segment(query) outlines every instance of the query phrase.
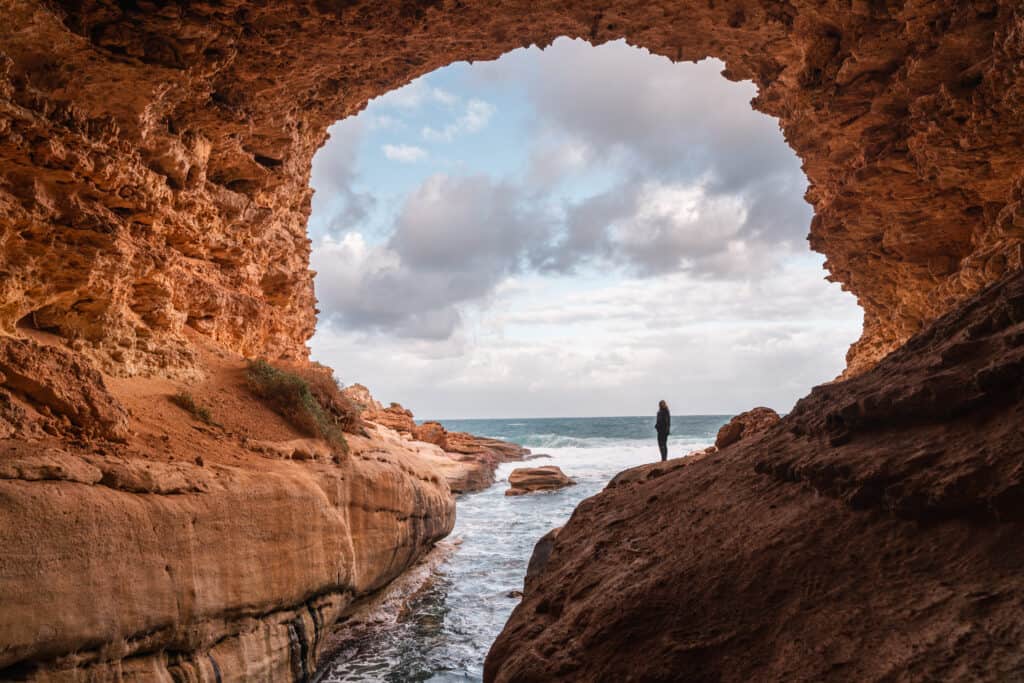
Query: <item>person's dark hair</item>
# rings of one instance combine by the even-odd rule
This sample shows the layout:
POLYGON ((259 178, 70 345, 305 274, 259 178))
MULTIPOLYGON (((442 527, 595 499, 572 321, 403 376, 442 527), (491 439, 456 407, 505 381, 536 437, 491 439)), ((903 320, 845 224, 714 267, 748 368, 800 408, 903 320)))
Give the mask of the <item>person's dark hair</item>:
POLYGON ((667 404, 665 400, 660 400, 659 403, 659 408, 662 409, 668 410, 668 408, 667 404))

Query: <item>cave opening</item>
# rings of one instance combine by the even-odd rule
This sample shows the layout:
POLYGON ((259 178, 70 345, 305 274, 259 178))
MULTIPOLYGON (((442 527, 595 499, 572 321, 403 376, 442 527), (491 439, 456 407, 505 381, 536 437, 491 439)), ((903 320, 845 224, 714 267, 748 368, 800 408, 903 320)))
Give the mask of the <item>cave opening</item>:
MULTIPOLYGON (((456 524, 452 483, 476 473, 460 457, 427 460, 428 445, 382 424, 352 436, 353 457, 335 459, 291 443, 297 435, 239 381, 248 358, 264 357, 305 370, 315 324, 310 235, 325 319, 313 351, 351 381, 411 404, 420 417, 507 413, 498 397, 534 416, 614 404, 617 417, 461 421, 465 431, 525 441, 576 481, 553 495, 503 496, 500 486, 459 500, 460 552, 407 614, 416 637, 469 645, 453 662, 421 648, 392 672, 394 649, 353 646, 368 674, 409 681, 486 660, 484 680, 673 680, 680 672, 725 681, 769 680, 1011 678, 1021 670, 1020 626, 1024 349, 1023 11, 1018 1, 557 3, 449 0, 188 3, 8 1, 0 34, 0 273, 0 437, 0 530, 5 530, 0 671, 34 679, 139 676, 220 681, 304 678, 328 657, 328 631, 413 566, 456 524), (677 62, 715 57, 755 110, 777 118, 806 171, 812 254, 802 248, 808 212, 791 238, 755 241, 743 230, 757 206, 722 190, 723 177, 676 165, 719 140, 677 114, 673 130, 695 132, 682 147, 655 122, 680 111, 665 78, 646 112, 607 117, 648 79, 621 77, 622 60, 575 70, 536 99, 565 116, 552 133, 591 135, 548 156, 497 97, 426 80, 435 118, 393 129, 367 101, 448 64, 485 59, 563 35, 601 43, 623 39, 677 62), (842 349, 857 330, 832 345, 822 327, 841 312, 833 297, 802 299, 789 278, 773 289, 753 275, 806 267, 820 287, 817 252, 864 309, 863 335, 850 349, 843 381, 818 386, 754 438, 690 458, 674 457, 713 438, 716 415, 684 415, 687 410, 728 410, 773 401, 744 389, 789 390, 779 376, 842 349), (342 201, 327 225, 309 230, 311 160, 340 116, 336 136, 377 117, 350 164, 325 165, 342 201), (651 412, 660 397, 672 402, 673 421, 672 463, 657 462, 651 412), (532 581, 522 582, 534 540, 555 519, 567 519, 532 581), (692 408, 703 376, 714 397, 744 391, 742 403, 692 408), (375 196, 362 159, 369 149, 394 192, 375 196), (739 352, 759 357, 767 374, 707 354, 739 352), (192 391, 194 411, 167 408, 171 389, 192 391), (478 158, 440 153, 470 143, 478 158), (483 137, 506 124, 512 142, 483 137), (450 166, 411 176, 439 157, 450 166), (581 97, 588 76, 602 99, 581 97), (59 340, 26 328, 60 327, 59 340), (723 318, 754 330, 741 339, 723 318), (706 341, 696 350, 676 330, 706 341), (515 608, 496 641, 494 626, 515 608)), ((765 179, 759 136, 731 155, 738 178, 765 179)), ((802 177, 767 209, 800 205, 802 177)), ((732 110, 711 99, 712 123, 728 123, 732 110)), ((837 366, 798 380, 801 388, 835 375, 837 366)), ((413 419, 392 405, 385 417, 413 419)))
POLYGON ((495 485, 459 499, 454 535, 460 543, 401 617, 325 665, 329 680, 344 680, 373 669, 393 680, 417 680, 447 673, 478 680, 486 652, 514 606, 534 543, 619 473, 658 459, 651 426, 659 398, 671 405, 673 426, 665 451, 672 459, 727 441, 716 434, 730 416, 760 404, 785 412, 813 386, 841 374, 846 350, 861 332, 862 314, 853 297, 825 279, 822 257, 810 252, 805 241, 812 213, 803 196, 808 181, 773 118, 752 111, 753 84, 722 79, 722 62, 676 63, 619 41, 595 47, 582 40, 557 39, 550 47, 515 50, 492 62, 449 65, 374 100, 359 114, 336 123, 312 165, 311 259, 320 316, 311 344, 313 358, 333 368, 344 383, 364 383, 379 399, 399 401, 419 419, 439 419, 447 431, 483 434, 529 447, 577 483, 552 496, 526 502, 505 498, 501 484, 522 462, 500 464, 495 485))
POLYGON ((312 354, 349 382, 358 381, 430 418, 571 416, 635 414, 661 396, 685 413, 729 413, 760 403, 785 411, 814 384, 831 380, 843 371, 845 351, 861 332, 861 313, 854 298, 824 279, 823 262, 805 243, 813 211, 803 197, 808 181, 774 118, 751 110, 754 84, 724 80, 722 62, 677 63, 619 41, 598 46, 562 37, 547 48, 517 49, 495 61, 451 64, 373 100, 365 110, 330 127, 330 138, 314 159, 311 184, 315 192, 309 226, 320 316, 312 354))

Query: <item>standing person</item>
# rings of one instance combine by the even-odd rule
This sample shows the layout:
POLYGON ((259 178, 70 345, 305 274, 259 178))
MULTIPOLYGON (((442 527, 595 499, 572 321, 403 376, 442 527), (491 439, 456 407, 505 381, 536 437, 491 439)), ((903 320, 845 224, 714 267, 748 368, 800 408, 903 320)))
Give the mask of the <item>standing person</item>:
POLYGON ((658 444, 661 456, 663 462, 667 460, 667 439, 670 432, 670 425, 671 419, 669 409, 665 400, 659 401, 659 409, 657 414, 655 427, 657 434, 658 444))

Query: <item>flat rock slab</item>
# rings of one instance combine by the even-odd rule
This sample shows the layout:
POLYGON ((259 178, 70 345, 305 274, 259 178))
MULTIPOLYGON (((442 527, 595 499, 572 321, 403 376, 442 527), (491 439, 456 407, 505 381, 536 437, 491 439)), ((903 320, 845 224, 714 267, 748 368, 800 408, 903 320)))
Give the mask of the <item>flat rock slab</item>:
POLYGON ((511 487, 505 492, 506 496, 522 495, 534 492, 556 490, 577 483, 569 478, 558 466, 548 466, 525 468, 518 468, 512 471, 508 480, 511 487))

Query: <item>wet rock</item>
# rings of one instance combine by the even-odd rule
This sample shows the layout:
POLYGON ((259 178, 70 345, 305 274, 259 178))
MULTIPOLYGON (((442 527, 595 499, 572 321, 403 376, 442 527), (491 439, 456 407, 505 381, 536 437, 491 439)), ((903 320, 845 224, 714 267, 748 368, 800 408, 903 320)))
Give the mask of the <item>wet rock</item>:
POLYGON ((505 496, 517 496, 542 491, 548 491, 560 489, 576 483, 570 478, 557 466, 543 466, 531 468, 517 468, 511 472, 508 479, 510 487, 505 492, 505 496))

